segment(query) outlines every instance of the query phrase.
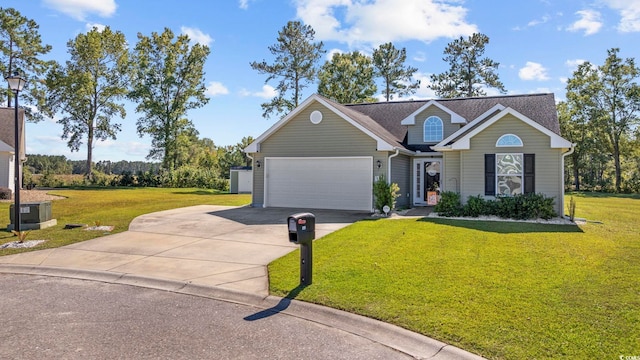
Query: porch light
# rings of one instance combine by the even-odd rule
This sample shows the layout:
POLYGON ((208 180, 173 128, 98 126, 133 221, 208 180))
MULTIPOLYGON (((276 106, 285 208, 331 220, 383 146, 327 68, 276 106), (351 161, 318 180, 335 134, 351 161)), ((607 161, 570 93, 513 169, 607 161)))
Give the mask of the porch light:
POLYGON ((261 162, 262 161, 258 160, 256 162, 256 167, 259 168, 261 167, 261 162))
POLYGON ((380 169, 382 165, 381 160, 377 160, 376 163, 378 169, 380 169))

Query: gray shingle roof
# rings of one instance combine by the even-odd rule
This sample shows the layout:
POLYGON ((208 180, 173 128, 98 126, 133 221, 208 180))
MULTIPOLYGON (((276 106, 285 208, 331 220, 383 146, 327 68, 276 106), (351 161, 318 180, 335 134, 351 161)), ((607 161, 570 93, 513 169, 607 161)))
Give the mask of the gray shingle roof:
MULTIPOLYGON (((15 139, 14 135, 15 121, 15 112, 14 108, 10 108, 0 107, 0 140, 9 146, 13 149, 15 149, 15 139)), ((25 146, 24 141, 24 133, 21 139, 21 152, 23 158, 24 156, 25 146)), ((24 109, 19 109, 19 118, 24 119, 24 109)), ((24 121, 20 122, 19 121, 20 131, 22 131, 22 125, 24 121)))
MULTIPOLYGON (((436 99, 435 101, 466 119, 469 123, 496 105, 500 104, 513 109, 555 133, 560 135, 560 131, 554 96, 552 93, 540 94, 514 95, 447 99, 436 99)), ((431 100, 421 100, 417 101, 407 101, 338 105, 338 109, 374 132, 375 123, 393 137, 393 144, 399 143, 412 150, 420 150, 406 145, 407 126, 401 125, 401 121, 431 100)), ((430 151, 426 148, 421 151, 430 151)))

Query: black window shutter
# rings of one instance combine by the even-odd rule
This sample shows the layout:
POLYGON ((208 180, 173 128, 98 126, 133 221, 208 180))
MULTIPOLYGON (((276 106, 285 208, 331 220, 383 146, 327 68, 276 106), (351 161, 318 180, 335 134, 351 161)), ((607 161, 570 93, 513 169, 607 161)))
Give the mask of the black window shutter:
POLYGON ((495 154, 485 154, 485 196, 495 196, 496 180, 495 167, 496 169, 495 160, 495 154))
POLYGON ((535 193, 535 154, 524 154, 524 194, 531 194, 535 193))

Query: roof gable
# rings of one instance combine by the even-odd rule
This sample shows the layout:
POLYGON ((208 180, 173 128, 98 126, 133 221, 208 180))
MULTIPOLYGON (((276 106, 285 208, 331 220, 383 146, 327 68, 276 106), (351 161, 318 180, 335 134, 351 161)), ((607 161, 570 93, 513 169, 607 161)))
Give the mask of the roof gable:
POLYGON ((251 153, 260 152, 260 144, 285 125, 301 112, 316 101, 376 141, 378 150, 385 151, 391 151, 401 146, 395 137, 378 123, 369 117, 363 114, 318 95, 314 94, 301 103, 297 108, 292 111, 271 127, 261 135, 244 150, 245 153, 251 153))
POLYGON ((507 115, 511 115, 525 123, 533 127, 550 138, 550 148, 570 148, 574 145, 554 132, 515 110, 511 108, 504 108, 496 114, 488 117, 479 117, 467 126, 462 128, 458 131, 431 148, 437 151, 466 150, 470 150, 470 140, 485 129, 507 115))
POLYGON ((401 125, 415 125, 416 116, 431 106, 434 106, 447 113, 451 116, 451 122, 459 124, 466 124, 467 123, 466 119, 445 106, 441 105, 438 101, 434 100, 430 100, 401 121, 401 125))

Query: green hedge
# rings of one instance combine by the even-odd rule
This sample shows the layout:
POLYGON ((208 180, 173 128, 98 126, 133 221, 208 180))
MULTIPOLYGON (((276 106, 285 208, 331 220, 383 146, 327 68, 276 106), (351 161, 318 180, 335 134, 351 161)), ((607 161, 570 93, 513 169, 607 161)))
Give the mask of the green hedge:
POLYGON ((470 196, 464 206, 461 203, 460 194, 453 192, 443 192, 439 201, 434 210, 441 216, 453 217, 464 216, 474 217, 494 215, 503 218, 509 218, 521 220, 526 219, 549 219, 558 216, 554 209, 554 198, 541 194, 533 194, 519 195, 507 197, 499 197, 494 200, 486 200, 480 195, 474 196, 470 196))

